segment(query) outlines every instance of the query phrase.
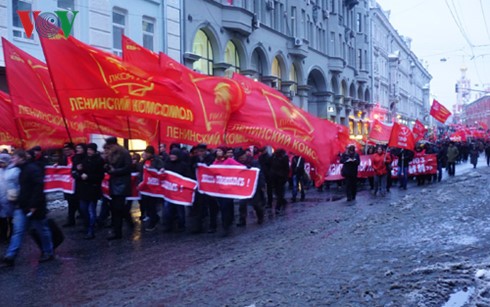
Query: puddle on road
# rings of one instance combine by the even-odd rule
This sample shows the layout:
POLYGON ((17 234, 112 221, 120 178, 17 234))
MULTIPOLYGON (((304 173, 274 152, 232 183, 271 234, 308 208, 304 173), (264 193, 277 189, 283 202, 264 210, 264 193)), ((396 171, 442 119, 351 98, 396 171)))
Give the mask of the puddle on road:
POLYGON ((461 307, 465 305, 475 290, 475 288, 473 287, 469 287, 469 288, 458 291, 450 295, 449 300, 441 307, 461 307))

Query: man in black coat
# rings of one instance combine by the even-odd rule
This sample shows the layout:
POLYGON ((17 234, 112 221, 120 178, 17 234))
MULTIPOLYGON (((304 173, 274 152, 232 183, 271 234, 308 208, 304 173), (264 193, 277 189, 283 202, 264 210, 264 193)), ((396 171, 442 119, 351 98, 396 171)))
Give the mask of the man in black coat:
POLYGON ((34 228, 40 237, 41 241, 42 254, 38 262, 46 262, 54 259, 53 250, 52 235, 46 217, 47 210, 44 192, 44 177, 42 169, 32 161, 28 161, 26 151, 19 149, 13 153, 12 161, 16 166, 20 168, 19 181, 20 189, 18 197, 15 203, 15 207, 13 224, 14 224, 13 232, 9 246, 2 261, 4 265, 12 266, 14 262, 22 243, 25 232, 30 228, 34 228))
POLYGON ((110 175, 109 186, 111 201, 112 224, 113 228, 113 234, 107 238, 109 240, 122 239, 122 220, 130 215, 130 207, 126 205, 125 198, 131 195, 131 166, 132 164, 131 157, 128 151, 117 143, 117 139, 114 137, 108 137, 103 149, 106 151, 106 158, 107 162, 105 166, 106 172, 110 175))
POLYGON ((360 157, 355 151, 355 145, 349 145, 346 151, 342 154, 340 162, 343 164, 342 171, 342 176, 345 178, 346 188, 347 201, 351 201, 356 199, 357 187, 357 183, 358 167, 360 163, 360 157))

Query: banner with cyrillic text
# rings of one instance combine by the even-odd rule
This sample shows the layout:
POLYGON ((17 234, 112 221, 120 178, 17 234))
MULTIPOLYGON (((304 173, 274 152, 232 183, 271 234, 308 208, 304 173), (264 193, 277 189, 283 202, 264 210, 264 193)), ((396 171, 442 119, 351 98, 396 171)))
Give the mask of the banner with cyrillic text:
POLYGON ((169 171, 159 172, 154 169, 144 169, 143 176, 143 181, 138 186, 139 191, 143 195, 154 197, 162 198, 171 203, 186 206, 192 206, 195 195, 195 190, 197 186, 197 182, 174 172, 169 171))
MULTIPOLYGON (((409 176, 425 175, 430 174, 437 174, 437 156, 433 154, 427 154, 423 156, 414 158, 409 164, 409 168, 408 172, 409 176)), ((358 178, 364 178, 373 177, 375 173, 372 167, 372 162, 371 155, 361 155, 360 158, 361 162, 358 168, 358 178)), ((343 180, 341 173, 343 165, 338 161, 335 163, 331 164, 325 180, 332 181, 343 180)), ((396 178, 398 174, 398 159, 396 156, 391 163, 392 171, 392 177, 396 178)))
POLYGON ((259 168, 247 168, 246 166, 230 165, 214 165, 208 166, 204 164, 199 164, 196 173, 199 192, 209 195, 217 197, 240 199, 245 199, 252 198, 256 191, 259 173, 259 168))
MULTIPOLYGON (((138 191, 137 186, 139 174, 138 172, 133 172, 135 173, 131 173, 131 196, 126 197, 126 200, 138 200, 141 198, 138 191)), ((110 193, 110 186, 109 182, 110 180, 110 174, 106 173, 105 174, 105 175, 101 185, 102 191, 103 196, 108 199, 111 200, 110 193)))
POLYGON ((71 174, 71 166, 45 166, 44 187, 44 193, 55 192, 63 192, 69 194, 74 194, 75 190, 75 181, 71 174))

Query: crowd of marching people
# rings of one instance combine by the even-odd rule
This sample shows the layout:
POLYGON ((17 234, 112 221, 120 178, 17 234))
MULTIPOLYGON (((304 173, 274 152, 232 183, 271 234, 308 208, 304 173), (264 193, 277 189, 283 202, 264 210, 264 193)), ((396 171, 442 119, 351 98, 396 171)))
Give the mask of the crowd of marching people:
MULTIPOLYGON (((138 173, 141 183, 144 169, 168 170, 185 177, 195 179, 197 164, 216 165, 236 165, 260 169, 258 183, 253 197, 236 201, 232 198, 214 197, 196 191, 193 206, 178 205, 154 196, 142 195, 138 202, 142 231, 151 232, 162 226, 164 232, 216 233, 220 223, 222 236, 229 236, 235 222, 237 227, 246 227, 249 215, 248 208, 253 207, 257 224, 262 224, 267 210, 279 215, 283 213, 288 202, 286 195, 288 181, 291 192, 290 202, 305 201, 306 192, 311 185, 310 174, 306 171, 304 158, 277 148, 273 153, 269 148, 231 148, 224 146, 210 148, 205 144, 196 145, 189 150, 179 144, 172 144, 169 149, 162 143, 157 151, 153 146, 147 146, 143 153, 132 153, 117 143, 116 137, 108 137, 101 151, 95 143, 79 144, 65 143, 61 155, 45 155, 39 145, 29 150, 16 149, 13 153, 4 152, 0 154, 0 243, 6 244, 2 265, 12 266, 19 251, 25 234, 29 233, 35 237, 42 252, 39 262, 54 260, 54 249, 59 243, 54 236, 52 223, 47 217, 47 204, 44 189, 44 170, 47 165, 71 166, 71 176, 76 181, 74 194, 63 194, 68 206, 65 228, 77 226, 80 215, 86 241, 95 239, 97 232, 106 227, 112 228, 107 240, 122 240, 124 223, 130 228, 136 226, 132 214, 133 201, 127 199, 131 194, 131 173, 138 173), (110 199, 102 195, 102 182, 106 173, 110 175, 109 192, 110 199), (238 206, 238 219, 235 219, 235 202, 238 206)), ((394 184, 391 167, 394 160, 398 159, 397 181, 400 189, 407 190, 409 162, 416 157, 427 154, 434 154, 437 158, 437 173, 420 175, 415 178, 418 185, 440 182, 445 168, 449 176, 455 176, 455 165, 469 160, 476 167, 479 155, 485 152, 487 165, 490 166, 490 143, 478 142, 463 144, 451 142, 437 143, 418 143, 414 151, 380 146, 370 146, 358 151, 354 145, 349 145, 344 153, 339 154, 343 180, 338 182, 339 186, 344 184, 348 203, 354 201, 359 183, 358 172, 360 153, 370 154, 375 176, 367 178, 373 197, 386 196, 394 184)))

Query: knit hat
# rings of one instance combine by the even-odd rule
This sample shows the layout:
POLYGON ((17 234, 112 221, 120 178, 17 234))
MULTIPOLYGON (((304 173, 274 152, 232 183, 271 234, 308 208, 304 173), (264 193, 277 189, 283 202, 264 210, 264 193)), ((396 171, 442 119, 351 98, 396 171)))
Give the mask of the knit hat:
POLYGON ((155 153, 155 148, 153 146, 149 145, 150 146, 147 146, 145 150, 144 151, 144 152, 154 155, 155 153))
POLYGON ((246 154, 246 150, 242 149, 243 148, 238 148, 237 150, 236 148, 235 155, 237 158, 246 154))
POLYGON ((75 149, 75 147, 73 143, 71 142, 68 142, 64 143, 64 144, 63 148, 68 149, 75 149))
POLYGON ((93 143, 90 143, 86 145, 87 149, 91 149, 96 152, 97 152, 98 147, 97 144, 93 143))
POLYGON ((105 139, 106 145, 113 145, 117 144, 117 138, 112 136, 110 137, 109 137, 105 139))
POLYGON ((42 151, 42 150, 41 146, 37 145, 33 147, 32 150, 35 151, 42 151))

